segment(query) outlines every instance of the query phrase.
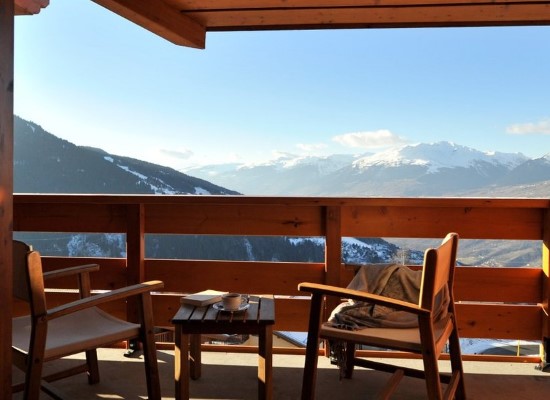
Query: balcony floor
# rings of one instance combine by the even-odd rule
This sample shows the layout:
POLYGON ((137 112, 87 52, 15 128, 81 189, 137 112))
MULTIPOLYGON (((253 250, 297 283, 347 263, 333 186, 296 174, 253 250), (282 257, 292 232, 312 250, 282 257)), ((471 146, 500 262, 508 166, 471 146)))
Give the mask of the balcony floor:
MULTIPOLYGON (((545 373, 535 370, 535 364, 523 363, 465 362, 466 379, 468 398, 472 400, 509 399, 529 399, 546 398, 550 392, 550 373, 545 373)), ((91 386, 87 384, 85 376, 81 375, 59 381, 53 384, 69 399, 146 399, 146 392, 143 374, 143 366, 141 358, 127 358, 123 356, 124 350, 118 349, 102 349, 99 355, 100 361, 101 383, 91 386)), ((253 354, 220 353, 204 352, 203 357, 203 374, 199 380, 191 382, 191 399, 257 399, 256 371, 257 355, 253 354)), ((358 368, 352 380, 339 381, 337 368, 330 364, 326 358, 320 357, 318 374, 317 399, 321 400, 326 399, 368 399, 379 390, 388 375, 358 368)), ((295 400, 300 398, 301 383, 304 360, 304 356, 282 355, 274 355, 274 400, 295 400)), ((174 399, 173 368, 173 352, 162 350, 158 354, 163 398, 174 399)), ((393 398, 403 400, 426 398, 423 380, 404 378, 393 398)), ((419 365, 419 360, 404 361, 414 366, 419 365)), ((14 399, 22 398, 21 393, 14 395, 14 399)), ((49 399, 48 395, 42 394, 41 399, 49 399)), ((445 369, 447 362, 443 361, 441 367, 445 369)), ((19 377, 19 372, 15 370, 14 375, 19 377)))

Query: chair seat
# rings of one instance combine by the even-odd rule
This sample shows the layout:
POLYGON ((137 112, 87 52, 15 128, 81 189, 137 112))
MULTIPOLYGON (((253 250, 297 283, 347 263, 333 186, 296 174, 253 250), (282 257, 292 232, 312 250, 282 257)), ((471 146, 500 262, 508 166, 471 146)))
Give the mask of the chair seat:
MULTIPOLYGON (((114 317, 96 307, 80 311, 51 320, 48 324, 48 332, 45 353, 45 360, 57 358, 95 348, 110 343, 125 340, 133 336, 138 337, 140 325, 128 322, 114 317)), ((24 353, 28 353, 31 329, 31 321, 30 316, 13 318, 12 346, 24 353)))
MULTIPOLYGON (((348 330, 332 327, 327 323, 322 324, 319 336, 324 339, 333 339, 353 342, 358 343, 367 343, 372 346, 377 347, 392 348, 396 350, 415 352, 421 352, 422 347, 421 345, 420 332, 418 328, 406 328, 402 329, 390 328, 365 328, 357 330, 348 330)), ((439 338, 443 337, 447 329, 451 329, 450 319, 446 317, 434 324, 435 342, 439 342, 439 338)))

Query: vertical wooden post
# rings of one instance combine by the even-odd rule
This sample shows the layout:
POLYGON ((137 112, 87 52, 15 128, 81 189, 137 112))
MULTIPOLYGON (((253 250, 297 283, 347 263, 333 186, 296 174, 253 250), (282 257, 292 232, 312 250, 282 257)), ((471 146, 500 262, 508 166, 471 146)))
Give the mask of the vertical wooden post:
MULTIPOLYGON (((337 206, 329 206, 326 208, 325 231, 326 238, 325 261, 325 284, 336 286, 341 286, 342 249, 341 224, 341 208, 337 206)), ((335 308, 339 303, 338 299, 330 296, 325 303, 325 312, 329 312, 335 308)))
POLYGON ((542 260, 542 267, 544 272, 543 277, 543 319, 542 324, 543 328, 542 337, 543 351, 541 364, 540 367, 544 370, 550 370, 550 209, 545 211, 543 223, 543 237, 542 260))
MULTIPOLYGON (((130 285, 139 283, 145 281, 145 269, 144 265, 145 253, 145 219, 144 204, 131 204, 127 205, 127 230, 126 235, 127 249, 127 284, 130 285)), ((127 317, 129 321, 137 322, 139 317, 139 311, 137 307, 137 303, 130 300, 127 304, 127 317)))
POLYGON ((14 75, 14 0, 0 0, 0 303, 4 311, 0 315, 0 389, 0 400, 11 399, 12 369, 11 337, 12 299, 12 240, 13 218, 13 101, 14 75))
POLYGON ((340 276, 342 260, 342 249, 341 226, 341 211, 340 207, 334 206, 328 206, 326 210, 325 231, 326 239, 325 260, 326 284, 338 286, 341 284, 340 280, 340 276))

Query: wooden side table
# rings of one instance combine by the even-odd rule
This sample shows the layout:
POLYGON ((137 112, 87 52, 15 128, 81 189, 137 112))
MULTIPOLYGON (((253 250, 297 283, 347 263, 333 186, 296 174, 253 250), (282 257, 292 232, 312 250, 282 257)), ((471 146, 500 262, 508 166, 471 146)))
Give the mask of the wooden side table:
POLYGON ((201 334, 209 333, 214 334, 258 334, 259 338, 258 352, 259 356, 258 371, 258 398, 264 400, 271 400, 273 391, 272 372, 272 329, 275 317, 274 308, 274 299, 272 295, 265 295, 261 296, 250 296, 249 301, 250 306, 246 311, 232 313, 219 311, 212 306, 198 307, 187 305, 182 305, 171 321, 175 326, 175 400, 189 400, 189 378, 198 379, 201 375, 201 334))

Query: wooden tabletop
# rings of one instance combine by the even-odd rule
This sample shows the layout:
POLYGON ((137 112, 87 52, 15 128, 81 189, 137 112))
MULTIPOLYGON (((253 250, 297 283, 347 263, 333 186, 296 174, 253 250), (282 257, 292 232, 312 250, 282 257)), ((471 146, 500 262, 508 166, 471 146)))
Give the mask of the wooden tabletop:
POLYGON ((203 307, 199 307, 183 304, 173 318, 171 323, 181 325, 183 331, 190 334, 197 333, 215 333, 219 332, 228 333, 245 333, 265 325, 273 325, 275 321, 274 303, 274 299, 272 295, 251 295, 249 298, 249 305, 247 309, 239 312, 232 312, 220 311, 213 305, 203 307))

